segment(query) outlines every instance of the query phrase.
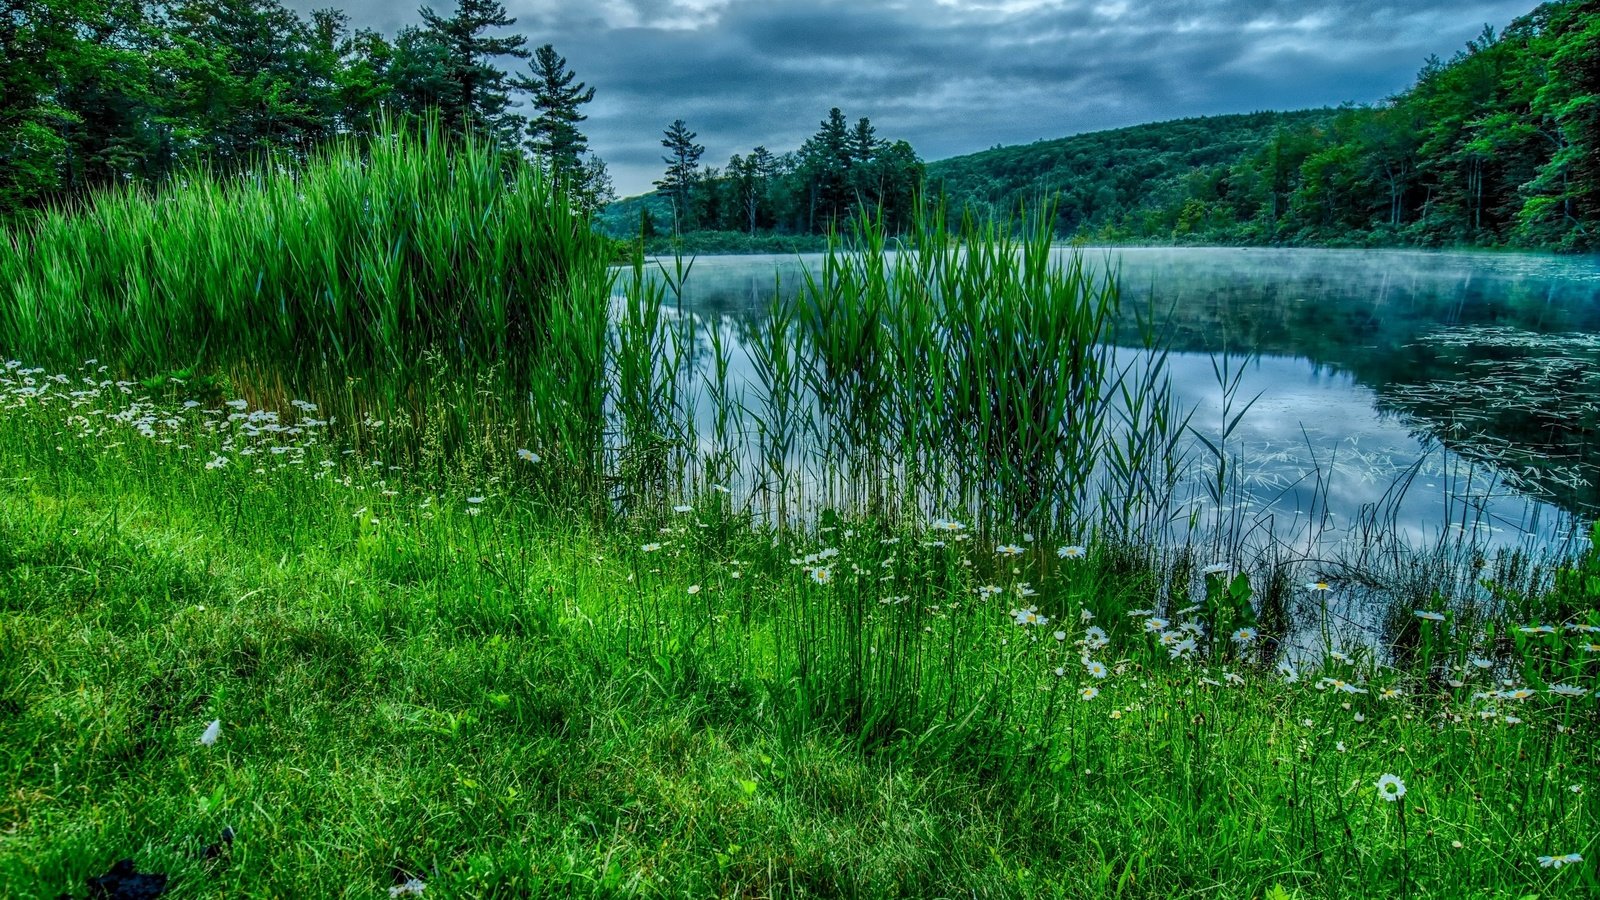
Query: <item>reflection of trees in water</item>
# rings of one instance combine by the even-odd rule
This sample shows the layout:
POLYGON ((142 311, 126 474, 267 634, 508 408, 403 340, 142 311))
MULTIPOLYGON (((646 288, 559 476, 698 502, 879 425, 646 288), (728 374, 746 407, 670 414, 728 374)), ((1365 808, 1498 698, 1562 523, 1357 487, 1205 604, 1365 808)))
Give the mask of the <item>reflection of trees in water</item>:
MULTIPOLYGON (((1573 511, 1600 512, 1600 384, 1595 373, 1600 369, 1600 271, 1591 260, 1539 256, 1290 250, 1177 249, 1116 252, 1107 261, 1120 270, 1124 304, 1113 338, 1119 345, 1140 345, 1140 316, 1151 320, 1173 352, 1240 352, 1297 357, 1345 374, 1379 394, 1379 412, 1401 415, 1424 437, 1496 468, 1509 485, 1573 511)), ((803 268, 816 258, 764 257, 741 261, 706 260, 696 267, 685 300, 695 311, 758 317, 777 286, 791 295, 804 285, 803 268)), ((1103 259, 1092 249, 1086 252, 1093 264, 1103 259)))

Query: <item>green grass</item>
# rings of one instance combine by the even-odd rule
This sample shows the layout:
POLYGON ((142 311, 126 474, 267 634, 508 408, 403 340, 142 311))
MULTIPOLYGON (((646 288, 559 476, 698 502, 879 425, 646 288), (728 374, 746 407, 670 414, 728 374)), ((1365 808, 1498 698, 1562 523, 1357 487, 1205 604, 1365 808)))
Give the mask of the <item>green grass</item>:
MULTIPOLYGON (((870 221, 738 334, 755 391, 733 389, 734 338, 670 307, 688 263, 647 280, 642 257, 614 296, 604 249, 534 177, 472 144, 450 148, 426 133, 336 149, 303 169, 227 184, 202 177, 163 196, 104 193, 79 214, 50 217, 0 247, 0 349, 57 367, 5 363, 0 384, 0 886, 8 899, 77 893, 119 858, 172 876, 174 897, 375 896, 417 877, 431 896, 1592 896, 1597 838, 1600 549, 1548 578, 1525 564, 1477 569, 1470 553, 1412 555, 1375 521, 1366 551, 1394 571, 1349 567, 1330 594, 1296 587, 1327 573, 1313 561, 1199 532, 1176 491, 1186 426, 1159 365, 1119 366, 1102 339, 1120 300, 1116 283, 1052 256, 1047 232, 925 219, 899 249, 870 221), (1399 572, 1384 642, 1334 627, 1327 601, 1355 595, 1399 572), (1407 783, 1402 804, 1377 796, 1383 774, 1407 783), (1537 858, 1569 852, 1583 862, 1543 868, 1537 858)), ((1213 441, 1215 506, 1235 492, 1227 428, 1213 441)))
MULTIPOLYGON (((1175 661, 1129 610, 1189 605, 1212 637, 1249 624, 1263 573, 1189 581, 1134 548, 1095 542, 1081 561, 1031 543, 1014 559, 962 531, 852 516, 777 532, 743 514, 747 498, 708 491, 684 514, 660 506, 595 524, 513 456, 465 491, 359 452, 322 428, 254 435, 219 411, 135 404, 142 391, 82 385, 91 368, 62 383, 9 371, 0 423, 0 879, 11 897, 57 897, 124 857, 173 877, 173 896, 373 896, 414 875, 432 896, 1398 896, 1591 896, 1596 889, 1596 665, 1582 632, 1537 636, 1427 624, 1405 669, 1353 648, 1351 663, 1319 653, 1287 684, 1265 651, 1202 639, 1194 659, 1175 661), (1084 609, 1109 633, 1101 681, 1079 661, 1084 609), (1532 699, 1473 701, 1495 684, 1466 660, 1482 652, 1532 699), (1046 625, 1018 626, 1010 613, 1025 582, 1046 625), (1404 806, 1379 799, 1374 783, 1388 772, 1406 781, 1404 806), (1536 856, 1580 852, 1583 864, 1541 869, 1536 856), (1553 682, 1583 685, 1587 696, 1570 701, 1543 691, 1553 682), (238 839, 214 859, 202 852, 227 825, 238 839), (1362 686, 1359 694, 1313 687, 1323 674, 1362 686), (224 723, 215 747, 197 743, 210 719, 224 723)), ((1571 623, 1596 623, 1600 560, 1562 576, 1559 603, 1571 623)))

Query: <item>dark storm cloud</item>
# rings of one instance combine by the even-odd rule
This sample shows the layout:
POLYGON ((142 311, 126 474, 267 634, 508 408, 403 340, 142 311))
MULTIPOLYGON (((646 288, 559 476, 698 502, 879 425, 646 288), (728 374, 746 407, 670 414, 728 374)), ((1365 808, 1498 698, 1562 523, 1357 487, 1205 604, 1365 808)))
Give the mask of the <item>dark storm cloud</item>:
MULTIPOLYGON (((1373 102, 1406 87, 1429 53, 1449 57, 1488 23, 1499 29, 1534 6, 1534 0, 1349 0, 1315 3, 1280 0, 940 0, 587 0, 507 0, 508 9, 533 44, 553 42, 582 79, 599 89, 586 127, 593 147, 608 162, 621 194, 644 191, 661 171, 659 133, 673 118, 684 118, 708 148, 705 161, 718 164, 761 143, 776 151, 796 148, 835 104, 851 117, 870 116, 884 136, 909 139, 925 158, 934 159, 1011 143, 1190 115, 1373 102)), ((392 32, 419 19, 415 8, 376 0, 345 0, 355 24, 392 32)), ((338 0, 289 0, 301 11, 338 0)))

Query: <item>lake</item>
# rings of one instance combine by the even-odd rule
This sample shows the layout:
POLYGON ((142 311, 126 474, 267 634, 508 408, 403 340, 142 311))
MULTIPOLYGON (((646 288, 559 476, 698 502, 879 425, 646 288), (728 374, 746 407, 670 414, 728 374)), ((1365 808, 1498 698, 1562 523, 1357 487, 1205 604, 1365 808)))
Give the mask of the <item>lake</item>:
MULTIPOLYGON (((1190 484, 1187 502, 1234 523, 1268 522, 1275 536, 1318 546, 1347 539, 1358 523, 1385 516, 1391 530, 1420 544, 1450 533, 1469 533, 1489 544, 1562 541, 1600 512, 1600 258, 1490 253, 1202 248, 1084 249, 1093 266, 1120 272, 1123 301, 1113 340, 1128 353, 1143 353, 1140 322, 1151 323, 1169 352, 1167 371, 1193 431, 1219 441, 1226 421, 1245 409, 1224 444, 1234 467, 1235 489, 1219 499, 1190 484), (1238 375, 1233 392, 1223 391, 1218 371, 1238 375)), ((681 310, 732 343, 729 382, 742 391, 753 389, 750 361, 738 338, 763 314, 775 290, 794 292, 803 282, 803 267, 820 267, 821 256, 746 256, 698 258, 683 286, 681 310)), ((1203 451, 1190 459, 1197 485, 1211 466, 1203 451)))

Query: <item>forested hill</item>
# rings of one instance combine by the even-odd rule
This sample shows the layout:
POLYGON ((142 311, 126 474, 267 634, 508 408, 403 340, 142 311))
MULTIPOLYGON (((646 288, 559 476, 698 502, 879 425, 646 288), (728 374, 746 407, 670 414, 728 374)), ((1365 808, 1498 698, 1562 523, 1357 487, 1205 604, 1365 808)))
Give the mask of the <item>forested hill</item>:
POLYGON ((1429 59, 1410 88, 1378 106, 1186 119, 994 150, 928 164, 929 193, 943 195, 953 211, 1007 214, 1023 203, 1055 202, 1059 234, 1102 240, 1258 244, 1500 246, 1600 250, 1600 3, 1591 0, 1545 3, 1497 33, 1489 28, 1449 60, 1429 59))
POLYGON ((1325 129, 1338 113, 1331 109, 1193 117, 1081 134, 1023 145, 1008 146, 928 163, 929 195, 943 196, 952 212, 967 210, 977 215, 1006 217, 1024 206, 1031 211, 1047 199, 1058 206, 1058 229, 1065 234, 1115 227, 1141 210, 1158 209, 1188 195, 1197 172, 1232 167, 1253 156, 1285 129, 1325 129))

